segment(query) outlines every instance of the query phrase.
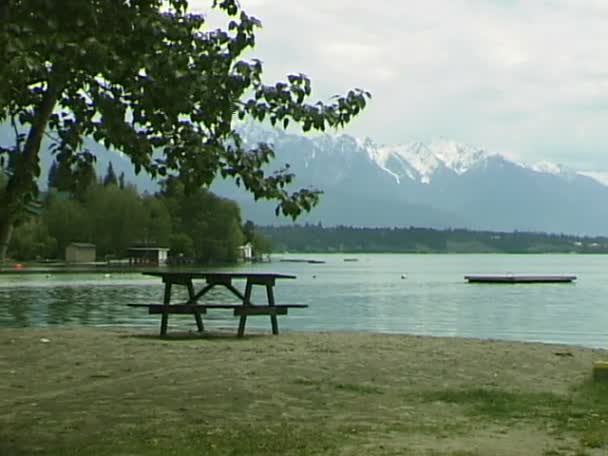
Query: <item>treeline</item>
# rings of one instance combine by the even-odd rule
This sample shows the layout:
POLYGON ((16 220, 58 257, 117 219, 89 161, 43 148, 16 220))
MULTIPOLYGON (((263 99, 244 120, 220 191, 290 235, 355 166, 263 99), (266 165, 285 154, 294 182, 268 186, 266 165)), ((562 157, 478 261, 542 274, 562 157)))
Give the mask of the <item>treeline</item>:
POLYGON ((494 253, 608 253, 608 237, 581 237, 569 235, 526 232, 496 232, 459 229, 440 230, 425 228, 363 228, 343 226, 333 227, 307 224, 287 226, 265 226, 257 229, 272 242, 274 251, 321 252, 373 253, 494 253))
POLYGON ((110 163, 105 176, 101 180, 90 170, 74 175, 73 170, 54 165, 49 173, 48 192, 41 195, 38 202, 27 206, 14 230, 9 248, 9 257, 18 260, 47 259, 63 259, 66 246, 73 242, 83 242, 95 244, 98 259, 113 258, 124 258, 129 247, 138 246, 170 247, 170 259, 201 264, 234 263, 238 258, 240 246, 249 241, 257 254, 268 252, 271 246, 255 230, 252 222, 242 223, 238 204, 202 189, 187 194, 178 179, 169 178, 163 182, 161 191, 156 194, 139 194, 134 186, 125 184, 123 176, 116 176, 110 163))

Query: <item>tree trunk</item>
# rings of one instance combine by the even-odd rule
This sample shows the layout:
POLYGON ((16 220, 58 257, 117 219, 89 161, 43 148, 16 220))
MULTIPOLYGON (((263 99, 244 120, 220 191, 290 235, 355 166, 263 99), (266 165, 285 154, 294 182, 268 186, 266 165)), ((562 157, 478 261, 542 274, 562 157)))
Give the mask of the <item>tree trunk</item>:
POLYGON ((22 151, 17 151, 18 156, 6 187, 0 199, 0 205, 3 209, 3 213, 0 219, 0 262, 5 261, 14 223, 21 212, 26 198, 35 187, 35 180, 40 175, 39 162, 39 152, 43 135, 50 117, 59 97, 61 91, 59 85, 51 81, 40 103, 35 109, 34 118, 22 151))
POLYGON ((0 262, 3 262, 5 260, 8 248, 12 234, 13 226, 13 222, 8 223, 4 223, 4 217, 0 223, 0 262))

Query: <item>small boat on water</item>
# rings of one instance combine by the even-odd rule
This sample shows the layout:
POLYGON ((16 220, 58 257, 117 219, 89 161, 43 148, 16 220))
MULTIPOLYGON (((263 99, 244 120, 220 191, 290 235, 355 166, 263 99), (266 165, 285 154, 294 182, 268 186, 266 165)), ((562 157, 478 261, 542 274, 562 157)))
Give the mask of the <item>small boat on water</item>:
POLYGON ((358 260, 358 258, 344 258, 343 262, 357 262, 358 260))
POLYGON ((526 275, 505 274, 501 275, 469 275, 464 278, 470 283, 569 283, 574 281, 578 277, 569 275, 526 275))

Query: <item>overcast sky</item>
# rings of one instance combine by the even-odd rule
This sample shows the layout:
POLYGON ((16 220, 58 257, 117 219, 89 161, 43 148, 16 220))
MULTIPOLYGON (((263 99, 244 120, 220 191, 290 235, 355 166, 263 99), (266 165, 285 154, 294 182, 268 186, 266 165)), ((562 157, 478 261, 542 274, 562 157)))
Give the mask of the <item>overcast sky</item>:
MULTIPOLYGON (((276 80, 291 72, 303 72, 312 79, 316 95, 322 99, 358 86, 372 92, 373 98, 368 109, 346 129, 346 133, 359 137, 369 137, 382 145, 445 138, 475 146, 529 163, 546 160, 564 164, 583 171, 608 172, 608 0, 388 0, 375 2, 352 0, 240 0, 244 10, 263 21, 254 55, 262 60, 268 80, 276 80)), ((190 0, 197 11, 208 11, 209 0, 190 0)))

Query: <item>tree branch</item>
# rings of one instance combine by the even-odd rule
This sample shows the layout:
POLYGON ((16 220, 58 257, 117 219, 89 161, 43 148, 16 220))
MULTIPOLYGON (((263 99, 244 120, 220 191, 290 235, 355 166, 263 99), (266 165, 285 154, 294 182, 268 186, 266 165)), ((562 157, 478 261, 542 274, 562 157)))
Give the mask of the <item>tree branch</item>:
POLYGON ((15 145, 16 151, 17 153, 21 153, 21 145, 23 141, 17 127, 17 123, 14 115, 15 114, 11 115, 11 124, 14 130, 15 134, 15 145))
POLYGON ((45 131, 44 134, 44 136, 50 139, 54 142, 59 142, 59 138, 53 135, 47 131, 45 131))

